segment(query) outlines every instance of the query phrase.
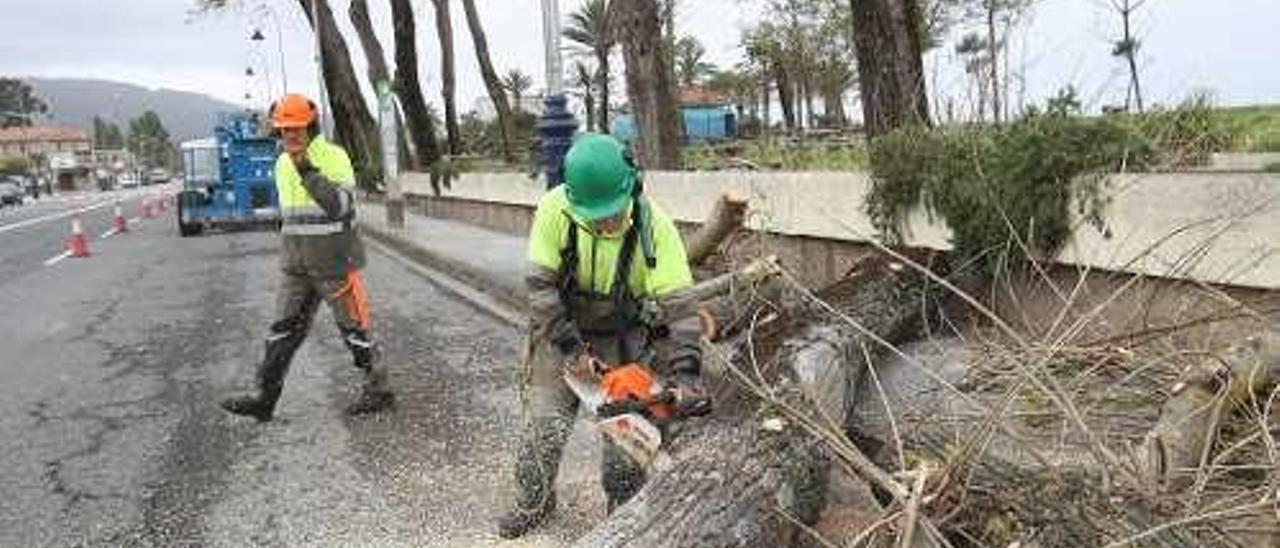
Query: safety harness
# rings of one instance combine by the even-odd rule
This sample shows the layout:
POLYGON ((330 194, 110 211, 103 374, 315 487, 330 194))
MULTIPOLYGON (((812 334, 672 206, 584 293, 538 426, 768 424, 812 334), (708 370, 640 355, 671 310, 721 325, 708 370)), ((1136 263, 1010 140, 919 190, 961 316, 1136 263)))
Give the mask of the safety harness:
POLYGON ((607 297, 597 294, 590 289, 584 290, 579 286, 577 276, 579 260, 577 222, 570 216, 566 244, 561 250, 561 262, 558 274, 558 286, 561 300, 566 306, 570 321, 574 321, 574 304, 582 301, 597 302, 607 299, 611 302, 613 311, 611 321, 604 325, 579 326, 580 330, 588 333, 605 334, 612 333, 622 337, 627 328, 647 326, 646 314, 642 303, 631 291, 628 280, 636 248, 640 247, 647 269, 656 268, 657 263, 650 226, 650 214, 648 205, 641 195, 640 187, 637 183, 632 202, 632 222, 624 235, 616 266, 610 293, 607 297))

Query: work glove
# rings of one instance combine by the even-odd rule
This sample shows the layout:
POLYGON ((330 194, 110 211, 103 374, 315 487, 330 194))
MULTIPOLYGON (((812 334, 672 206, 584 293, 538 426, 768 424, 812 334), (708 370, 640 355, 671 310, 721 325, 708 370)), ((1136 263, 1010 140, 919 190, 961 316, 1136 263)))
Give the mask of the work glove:
POLYGON ((676 409, 677 416, 684 417, 696 417, 708 415, 712 410, 712 400, 701 379, 700 375, 687 370, 683 371, 677 370, 670 381, 672 397, 672 403, 676 409))

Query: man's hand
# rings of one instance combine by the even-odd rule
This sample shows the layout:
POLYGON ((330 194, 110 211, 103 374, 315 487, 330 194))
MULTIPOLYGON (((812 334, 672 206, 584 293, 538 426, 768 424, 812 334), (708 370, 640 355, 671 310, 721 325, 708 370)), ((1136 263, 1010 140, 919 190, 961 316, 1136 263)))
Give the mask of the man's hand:
POLYGON ((309 157, 305 149, 299 151, 289 153, 291 159, 297 172, 302 175, 315 170, 314 165, 310 162, 309 157))

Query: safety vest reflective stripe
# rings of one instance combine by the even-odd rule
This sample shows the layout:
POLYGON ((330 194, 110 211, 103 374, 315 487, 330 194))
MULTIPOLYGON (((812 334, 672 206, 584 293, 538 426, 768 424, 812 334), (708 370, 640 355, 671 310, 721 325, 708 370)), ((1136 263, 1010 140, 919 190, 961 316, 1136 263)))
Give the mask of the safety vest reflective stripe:
POLYGON ((287 206, 282 209, 282 216, 286 218, 319 217, 328 219, 325 212, 320 206, 311 205, 306 206, 287 206))
POLYGON ((348 229, 348 224, 344 222, 338 221, 339 222, 315 223, 285 223, 281 228, 281 233, 286 235, 309 236, 340 234, 348 229))

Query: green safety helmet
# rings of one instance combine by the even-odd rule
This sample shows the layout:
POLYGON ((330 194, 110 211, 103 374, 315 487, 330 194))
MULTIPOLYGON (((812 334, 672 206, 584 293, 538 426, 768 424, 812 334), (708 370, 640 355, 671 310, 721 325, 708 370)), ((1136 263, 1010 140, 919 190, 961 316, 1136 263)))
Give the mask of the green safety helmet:
POLYGON ((635 187, 636 169, 631 161, 627 158, 624 146, 613 137, 596 133, 588 133, 578 137, 564 158, 564 175, 567 194, 573 213, 589 222, 614 216, 625 209, 635 187))

